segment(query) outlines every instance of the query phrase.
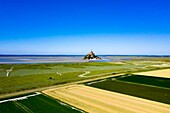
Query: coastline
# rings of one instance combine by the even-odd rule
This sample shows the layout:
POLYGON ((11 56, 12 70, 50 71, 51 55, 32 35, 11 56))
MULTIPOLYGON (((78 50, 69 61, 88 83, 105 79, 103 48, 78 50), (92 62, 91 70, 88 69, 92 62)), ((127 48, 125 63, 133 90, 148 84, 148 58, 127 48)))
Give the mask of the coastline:
MULTIPOLYGON (((85 55, 0 55, 0 64, 22 64, 39 63, 62 63, 79 62, 87 62, 86 60, 82 60, 84 56, 85 55)), ((97 55, 100 57, 104 60, 112 61, 116 62, 130 60, 134 58, 136 59, 147 58, 153 58, 151 57, 158 58, 169 58, 170 56, 170 55, 97 55)))

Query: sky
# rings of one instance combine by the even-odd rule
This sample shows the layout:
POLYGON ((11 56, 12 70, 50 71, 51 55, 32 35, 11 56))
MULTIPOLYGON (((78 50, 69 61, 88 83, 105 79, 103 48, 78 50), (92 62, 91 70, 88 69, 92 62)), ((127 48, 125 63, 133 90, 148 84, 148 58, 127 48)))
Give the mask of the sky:
POLYGON ((83 55, 87 53, 92 50, 97 54, 124 55, 170 55, 170 0, 0 0, 0 54, 49 54, 53 55, 64 54, 71 55, 75 54, 79 54, 83 55))

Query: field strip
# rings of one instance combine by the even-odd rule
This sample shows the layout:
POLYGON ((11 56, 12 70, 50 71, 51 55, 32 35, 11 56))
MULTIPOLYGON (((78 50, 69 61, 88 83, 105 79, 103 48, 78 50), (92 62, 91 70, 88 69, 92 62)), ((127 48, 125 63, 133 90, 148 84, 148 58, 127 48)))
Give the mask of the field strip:
MULTIPOLYGON (((98 95, 94 95, 90 93, 83 91, 80 89, 78 90, 77 90, 73 92, 69 92, 69 94, 76 96, 78 96, 85 99, 89 99, 87 100, 92 102, 96 101, 94 102, 98 104, 103 107, 98 107, 101 109, 104 111, 104 110, 108 112, 112 111, 112 113, 114 109, 114 112, 119 111, 120 111, 121 108, 120 105, 122 103, 118 102, 114 102, 117 103, 113 108, 112 104, 113 104, 111 100, 110 102, 110 98, 105 97, 97 94, 98 95), (79 95, 78 94, 78 93, 83 94, 83 96, 79 95)), ((126 106, 126 105, 123 107, 127 108, 123 110, 125 112, 130 112, 129 110, 125 110, 128 109, 132 109, 128 107, 130 106, 126 106)), ((140 113, 141 109, 139 112, 138 110, 134 111, 134 108, 133 110, 134 112, 138 112, 140 113)), ((95 91, 94 93, 96 93, 95 91)))
MULTIPOLYGON (((97 108, 101 111, 106 112, 114 110, 112 109, 113 107, 111 105, 112 103, 108 101, 107 104, 108 104, 106 107, 106 101, 101 99, 100 101, 96 96, 95 98, 95 96, 88 93, 81 92, 81 90, 74 90, 74 92, 70 91, 67 92, 67 94, 72 95, 72 98, 76 97, 81 98, 81 102, 86 102, 89 106, 89 101, 93 103, 90 103, 90 105, 94 107, 94 106, 93 105, 94 103, 98 105, 96 106, 95 107, 96 108, 97 108), (79 95, 80 94, 82 95, 79 95)), ((115 106, 114 109, 115 111, 115 109, 119 109, 119 107, 115 106)), ((65 92, 64 90, 63 93, 65 92)))
POLYGON ((72 85, 68 86, 57 88, 46 90, 42 92, 44 93, 55 98, 67 103, 78 108, 88 112, 91 113, 113 113, 117 112, 130 113, 136 112, 141 113, 169 113, 170 111, 170 105, 153 101, 148 100, 131 96, 123 94, 113 92, 100 89, 87 86, 83 85, 72 85))
POLYGON ((132 74, 139 75, 152 76, 157 77, 170 78, 170 69, 162 69, 164 70, 160 70, 150 71, 146 72, 134 73, 132 74))
POLYGON ((39 92, 35 92, 37 93, 25 96, 15 98, 9 99, 4 100, 0 101, 0 104, 5 102, 14 101, 22 100, 26 99, 30 97, 36 96, 42 94, 39 92))
POLYGON ((18 108, 27 113, 33 113, 31 110, 24 105, 18 102, 15 102, 15 104, 18 108))
MULTIPOLYGON (((115 93, 118 94, 119 97, 115 98, 112 98, 110 95, 111 94, 112 96, 113 93, 109 91, 106 93, 105 90, 100 91, 102 90, 98 89, 101 90, 97 92, 97 95, 100 95, 100 99, 101 98, 105 99, 102 97, 109 96, 110 96, 109 100, 107 101, 110 101, 110 99, 114 99, 115 103, 116 103, 117 98, 118 99, 117 103, 118 101, 120 103, 120 99, 119 98, 120 96, 121 95, 119 93, 115 93), (101 92, 103 91, 105 92, 101 92)), ((88 90, 87 88, 83 88, 77 87, 76 90, 81 91, 79 90, 84 91, 82 92, 78 92, 81 94, 84 92, 84 93, 88 93, 89 91, 93 93, 96 93, 95 89, 96 91, 96 87, 94 90, 94 88, 90 89, 92 87, 84 86, 82 87, 88 87, 88 90)), ((134 101, 134 98, 130 99, 123 97, 126 95, 121 94, 122 95, 121 100, 123 98, 122 102, 123 101, 125 102, 120 104, 122 104, 125 106, 128 106, 130 107, 128 103, 128 105, 125 104, 130 101, 134 103, 135 102, 137 101, 134 101)), ((140 108, 137 109, 144 109, 142 108, 141 107, 141 106, 147 107, 149 104, 141 102, 137 102, 136 104, 140 105, 140 107, 140 108)), ((87 95, 89 94, 84 94, 87 95)), ((108 99, 107 97, 106 99, 108 99)))
MULTIPOLYGON (((127 105, 126 102, 130 102, 128 101, 138 104, 140 103, 143 107, 147 107, 149 104, 148 103, 144 103, 139 101, 136 101, 135 98, 130 99, 132 98, 125 98, 124 94, 121 94, 121 96, 118 92, 117 95, 119 97, 115 98, 114 97, 115 103, 117 103, 130 107, 130 104, 127 105), (121 103, 120 100, 121 99, 126 103, 121 103)), ((108 91, 107 94, 104 90, 104 92, 100 91, 98 91, 97 97, 99 95, 101 96, 97 98, 101 98, 104 99, 105 98, 107 100, 109 96, 109 100, 108 101, 110 101, 110 99, 114 98, 113 97, 112 92, 108 91)), ((85 93, 88 93, 89 89, 84 88, 82 89, 80 90, 82 91, 83 90, 85 93)), ((91 92, 95 93, 97 92, 93 89, 92 88, 91 92)), ((82 93, 84 92, 80 92, 82 93)), ((87 95, 89 94, 85 94, 87 95)), ((151 104, 150 106, 152 106, 151 104)), ((154 108, 154 105, 153 106, 154 108)))
POLYGON ((119 80, 115 80, 118 82, 126 83, 138 85, 151 87, 163 89, 168 90, 170 90, 170 88, 169 88, 158 86, 151 85, 139 83, 132 82, 119 80))

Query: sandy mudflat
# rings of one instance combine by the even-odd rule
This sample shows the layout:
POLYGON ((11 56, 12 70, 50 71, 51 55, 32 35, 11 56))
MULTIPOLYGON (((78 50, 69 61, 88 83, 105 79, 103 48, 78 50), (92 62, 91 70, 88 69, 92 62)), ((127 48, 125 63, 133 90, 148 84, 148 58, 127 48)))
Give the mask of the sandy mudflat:
POLYGON ((136 73, 133 73, 137 75, 141 75, 152 76, 157 77, 170 78, 170 69, 163 69, 163 70, 150 71, 146 72, 136 73))
POLYGON ((57 88, 56 88, 43 91, 43 93, 44 93, 55 98, 67 103, 78 108, 88 112, 91 113, 115 113, 119 112, 124 113, 165 113, 170 113, 170 105, 153 101, 148 100, 135 97, 122 94, 108 91, 83 85, 71 85, 63 87, 57 88))

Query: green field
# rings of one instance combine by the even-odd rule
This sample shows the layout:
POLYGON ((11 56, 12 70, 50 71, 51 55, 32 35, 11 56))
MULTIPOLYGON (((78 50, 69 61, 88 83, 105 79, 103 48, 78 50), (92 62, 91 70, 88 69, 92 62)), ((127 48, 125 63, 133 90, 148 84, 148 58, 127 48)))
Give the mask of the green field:
POLYGON ((29 97, 26 99, 21 100, 13 101, 8 102, 0 103, 0 113, 79 113, 84 112, 80 110, 71 106, 69 106, 69 105, 54 99, 45 95, 41 94, 36 96, 30 97, 29 97))
POLYGON ((148 76, 136 75, 129 75, 131 76, 127 75, 126 76, 118 77, 117 80, 129 82, 134 83, 138 83, 146 85, 158 86, 159 87, 170 88, 170 79, 166 78, 152 77, 148 76))
POLYGON ((123 75, 125 76, 121 76, 113 78, 109 78, 103 81, 93 81, 90 83, 84 83, 89 86, 90 86, 107 90, 116 92, 130 95, 143 98, 160 102, 170 104, 170 79, 166 79, 150 77, 142 76, 131 76, 123 75))
POLYGON ((78 81, 91 78, 96 78, 100 76, 103 76, 110 75, 113 73, 129 73, 159 69, 169 68, 170 66, 169 60, 170 58, 160 58, 162 59, 156 58, 137 58, 135 57, 130 60, 120 62, 91 62, 71 63, 62 63, 42 64, 0 64, 0 94, 2 94, 20 91, 29 89, 33 89, 43 87, 61 84, 78 81), (13 67, 13 71, 10 73, 8 77, 6 77, 6 70, 11 69, 9 68, 13 67), (169 67, 156 67, 153 65, 161 65, 164 64, 169 65, 169 67), (86 74, 85 77, 79 77, 78 75, 85 73, 87 71, 91 73, 86 74), (61 73, 61 75, 60 75, 56 73, 61 73))
MULTIPOLYGON (((92 62, 70 63, 34 64, 0 64, 0 95, 2 95, 0 101, 4 100, 5 95, 8 93, 16 92, 31 89, 35 89, 39 88, 78 81, 95 78, 123 73, 126 75, 124 76, 120 76, 113 78, 109 78, 105 81, 92 84, 90 86, 96 87, 108 90, 126 94, 148 99, 170 104, 170 83, 169 79, 153 78, 154 77, 137 76, 133 75, 127 76, 132 73, 137 72, 147 71, 161 69, 170 68, 170 58, 134 58, 126 61, 116 62, 92 62), (7 78, 6 76, 6 70, 10 69, 12 66, 14 68, 7 78), (82 77, 78 76, 86 72, 89 72, 82 77)), ((68 105, 45 95, 41 94, 27 99, 15 101, 10 102, 0 103, 0 113, 17 113, 26 112, 43 113, 45 112, 50 113, 57 112, 61 113, 80 112, 82 111, 72 108, 68 105)), ((27 93, 27 91, 23 93, 27 93)))

